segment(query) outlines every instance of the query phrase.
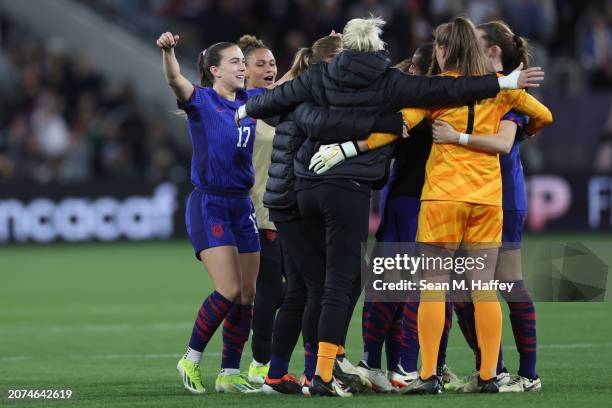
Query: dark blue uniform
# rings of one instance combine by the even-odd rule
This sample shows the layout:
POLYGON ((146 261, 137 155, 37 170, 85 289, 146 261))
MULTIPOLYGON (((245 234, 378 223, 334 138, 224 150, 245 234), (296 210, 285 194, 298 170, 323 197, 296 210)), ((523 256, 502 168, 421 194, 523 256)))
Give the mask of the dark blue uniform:
POLYGON ((201 251, 208 248, 228 245, 237 247, 239 253, 258 252, 260 247, 254 207, 249 197, 249 191, 254 182, 254 173, 252 161, 253 143, 255 136, 256 121, 247 117, 237 128, 234 118, 236 110, 248 100, 249 96, 264 92, 263 89, 236 92, 236 101, 230 101, 220 96, 211 88, 194 86, 194 92, 188 101, 179 103, 179 107, 188 114, 189 132, 193 148, 191 168, 191 179, 194 189, 188 199, 186 213, 186 228, 197 257, 201 251))
POLYGON ((517 136, 510 152, 504 155, 500 155, 500 164, 502 180, 503 198, 502 196, 503 216, 503 220, 502 241, 504 249, 519 249, 522 238, 522 231, 527 211, 526 196, 523 169, 520 157, 520 140, 518 135, 526 124, 526 118, 523 114, 512 111, 503 116, 502 120, 510 120, 517 124, 517 136))

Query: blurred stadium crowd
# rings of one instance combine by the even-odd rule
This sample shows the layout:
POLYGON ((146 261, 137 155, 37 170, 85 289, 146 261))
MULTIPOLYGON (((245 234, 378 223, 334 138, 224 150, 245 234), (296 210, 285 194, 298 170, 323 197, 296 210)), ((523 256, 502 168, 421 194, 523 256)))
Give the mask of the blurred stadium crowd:
MULTIPOLYGON (((217 41, 236 41, 241 34, 250 33, 262 38, 276 54, 281 76, 288 67, 296 50, 335 29, 340 30, 348 19, 373 13, 388 21, 384 37, 395 61, 409 56, 415 47, 429 40, 433 27, 459 14, 466 15, 476 23, 502 18, 508 22, 518 34, 527 37, 533 46, 536 62, 548 71, 546 89, 558 92, 579 92, 604 90, 612 88, 612 0, 362 0, 358 1, 332 0, 309 1, 303 0, 83 0, 93 10, 125 27, 154 46, 154 40, 161 32, 170 30, 181 35, 180 59, 190 64, 198 51, 217 41)), ((113 83, 97 70, 84 50, 70 50, 57 38, 33 38, 14 23, 0 16, 0 183, 10 181, 58 182, 67 183, 117 179, 151 182, 167 179, 179 182, 188 180, 189 148, 185 136, 172 134, 161 119, 147 116, 143 103, 132 91, 129 83, 113 83)))

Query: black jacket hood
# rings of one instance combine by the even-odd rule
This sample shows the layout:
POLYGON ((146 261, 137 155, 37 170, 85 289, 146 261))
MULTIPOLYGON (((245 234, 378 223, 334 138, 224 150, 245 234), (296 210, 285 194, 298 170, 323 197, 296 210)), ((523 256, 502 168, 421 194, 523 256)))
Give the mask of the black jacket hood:
POLYGON ((361 88, 369 85, 380 77, 391 66, 391 60, 388 51, 366 52, 360 52, 348 50, 339 54, 329 63, 328 72, 332 79, 343 86, 354 88, 361 88))

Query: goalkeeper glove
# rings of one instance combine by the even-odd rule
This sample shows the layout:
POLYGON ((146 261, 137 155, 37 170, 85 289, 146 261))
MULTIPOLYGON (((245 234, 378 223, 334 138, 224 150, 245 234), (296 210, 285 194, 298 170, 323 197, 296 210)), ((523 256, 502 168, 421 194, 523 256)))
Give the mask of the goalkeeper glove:
POLYGON ((321 174, 326 172, 340 163, 358 155, 359 151, 357 144, 353 141, 349 141, 341 144, 322 145, 319 149, 313 156, 310 162, 309 169, 313 171, 317 174, 321 174))

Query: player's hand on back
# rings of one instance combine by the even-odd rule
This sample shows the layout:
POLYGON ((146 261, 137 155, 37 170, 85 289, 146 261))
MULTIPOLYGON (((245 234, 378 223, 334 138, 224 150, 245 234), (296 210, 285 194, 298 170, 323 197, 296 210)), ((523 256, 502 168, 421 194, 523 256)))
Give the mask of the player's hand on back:
POLYGON ((545 73, 541 67, 533 67, 523 70, 523 64, 521 63, 517 68, 508 75, 499 78, 500 89, 517 89, 535 87, 539 87, 545 76, 545 73))
POLYGON ((443 144, 457 144, 459 140, 459 133, 448 123, 444 121, 440 120, 434 120, 432 127, 432 135, 434 143, 443 144))
POLYGON ((178 43, 180 37, 177 35, 175 35, 170 32, 166 32, 161 34, 156 43, 159 48, 165 51, 174 48, 178 43))

